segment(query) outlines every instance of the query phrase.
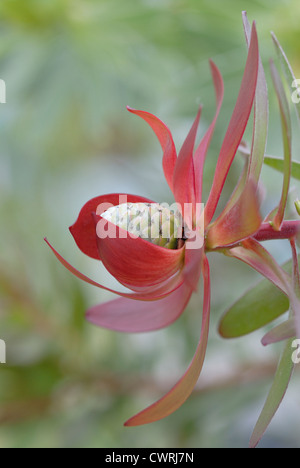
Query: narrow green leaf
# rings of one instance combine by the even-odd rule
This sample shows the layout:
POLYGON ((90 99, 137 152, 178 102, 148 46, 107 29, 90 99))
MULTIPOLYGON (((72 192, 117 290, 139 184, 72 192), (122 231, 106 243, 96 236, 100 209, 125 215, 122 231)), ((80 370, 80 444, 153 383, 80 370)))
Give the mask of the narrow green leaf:
MULTIPOLYGON (((289 301, 286 295, 269 281, 264 279, 248 291, 226 311, 221 320, 219 327, 219 332, 223 338, 233 338, 242 336, 250 333, 264 326, 280 316, 289 309, 289 301)), ((283 269, 290 275, 293 270, 293 266, 292 259, 283 265, 283 269)))
MULTIPOLYGON (((265 156, 264 161, 265 164, 274 169, 281 172, 284 172, 284 160, 282 159, 271 156, 265 156)), ((300 180, 300 163, 296 161, 292 161, 291 164, 291 176, 298 180, 300 180)))
MULTIPOLYGON (((268 107, 268 93, 266 80, 263 66, 261 58, 259 56, 259 65, 257 82, 254 106, 254 123, 252 144, 249 168, 248 173, 248 178, 250 178, 257 183, 259 179, 263 163, 267 139, 269 110, 268 107)), ((251 34, 251 26, 248 20, 246 12, 243 12, 243 22, 247 44, 249 48, 251 34)))
MULTIPOLYGON (((284 173, 284 159, 280 158, 270 155, 265 155, 264 158, 264 164, 265 164, 280 172, 284 173)), ((292 160, 291 163, 291 177, 296 178, 294 179, 300 180, 300 162, 292 160)), ((239 151, 242 155, 246 156, 250 156, 250 150, 244 146, 240 145, 239 147, 239 151)))
MULTIPOLYGON (((275 376, 273 383, 262 411, 252 434, 250 441, 250 447, 252 448, 256 447, 267 428, 280 405, 284 397, 288 387, 294 368, 293 354, 292 350, 294 343, 294 336, 286 342, 275 376)), ((298 301, 300 283, 299 270, 299 263, 294 238, 290 241, 292 252, 292 259, 293 281, 296 291, 296 298, 298 301)), ((296 302, 295 300, 291 301, 291 307, 288 321, 275 329, 275 334, 280 335, 283 329, 283 334, 289 330, 293 333, 297 327, 294 327, 295 323, 294 318, 296 313, 300 312, 295 310, 296 302)))
POLYGON ((250 442, 250 447, 252 448, 256 447, 263 435, 276 412, 285 394, 293 372, 294 366, 292 359, 292 346, 293 340, 289 340, 285 345, 284 350, 277 369, 273 383, 264 406, 253 432, 250 442))
POLYGON ((300 279, 299 264, 296 245, 296 241, 295 237, 290 239, 290 244, 292 252, 293 266, 293 282, 295 294, 295 300, 291 301, 291 305, 290 318, 294 319, 296 333, 295 334, 296 338, 300 338, 300 279))
POLYGON ((284 217, 284 214, 286 206, 289 188, 291 173, 291 122, 289 108, 284 88, 279 74, 272 60, 270 65, 272 78, 278 100, 280 111, 282 127, 282 132, 284 152, 284 177, 281 197, 277 213, 274 217, 273 222, 275 229, 279 230, 284 217))
POLYGON ((285 77, 291 92, 291 98, 295 105, 296 111, 300 122, 300 108, 299 87, 296 86, 300 83, 296 78, 292 68, 283 49, 274 33, 272 31, 271 35, 277 51, 285 77))

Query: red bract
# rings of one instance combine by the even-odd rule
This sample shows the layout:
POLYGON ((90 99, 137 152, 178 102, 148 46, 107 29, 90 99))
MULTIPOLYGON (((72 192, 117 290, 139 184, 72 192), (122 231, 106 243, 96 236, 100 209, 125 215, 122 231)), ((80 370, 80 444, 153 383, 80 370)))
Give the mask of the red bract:
MULTIPOLYGON (((163 418, 178 409, 191 393, 200 375, 207 347, 210 309, 210 278, 207 252, 214 250, 239 259, 261 273, 289 296, 296 310, 298 303, 292 289, 290 279, 265 249, 259 244, 260 236, 265 240, 274 236, 274 231, 270 224, 262 223, 259 207, 258 181, 265 151, 267 122, 267 101, 264 74, 259 55, 257 34, 255 24, 251 28, 245 23, 249 49, 243 78, 235 107, 221 148, 211 189, 204 211, 204 242, 196 248, 189 248, 194 239, 188 239, 182 247, 173 250, 158 246, 138 237, 126 236, 122 229, 112 225, 101 216, 108 207, 120 205, 125 194, 113 194, 100 196, 88 202, 82 209, 76 222, 70 230, 78 246, 83 253, 102 262, 110 273, 133 292, 123 293, 113 290, 120 298, 91 308, 87 313, 87 320, 98 326, 124 332, 143 332, 159 329, 168 326, 182 314, 198 284, 201 275, 203 279, 203 317, 199 343, 189 368, 176 385, 162 398, 126 422, 127 426, 146 424, 163 418), (255 112, 252 151, 238 184, 222 213, 212 222, 227 175, 240 144, 255 100, 255 112), (100 238, 97 234, 98 221, 106 223, 107 230, 114 229, 117 235, 100 238)), ((179 207, 188 204, 193 208, 187 213, 183 213, 185 224, 195 229, 197 204, 202 202, 203 169, 209 145, 222 104, 224 89, 222 77, 216 65, 211 60, 210 65, 216 96, 217 105, 215 117, 198 147, 194 149, 201 108, 178 155, 170 130, 163 122, 150 113, 129 108, 130 112, 144 119, 157 136, 163 151, 163 168, 166 180, 179 207)), ((83 275, 70 265, 47 241, 59 261, 72 273, 84 281, 103 289, 111 290, 83 275)), ((131 203, 152 202, 142 197, 126 194, 126 201, 131 203)), ((283 223, 276 235, 280 237, 286 227, 283 223)), ((282 201, 279 212, 284 211, 282 201)))

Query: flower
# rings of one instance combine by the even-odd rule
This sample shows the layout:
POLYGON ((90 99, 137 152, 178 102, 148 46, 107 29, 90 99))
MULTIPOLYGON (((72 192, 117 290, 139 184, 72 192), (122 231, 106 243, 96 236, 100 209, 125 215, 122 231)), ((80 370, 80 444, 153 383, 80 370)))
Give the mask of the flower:
POLYGON ((194 150, 196 136, 201 114, 201 107, 178 156, 170 130, 163 122, 150 113, 129 108, 130 112, 144 119, 157 136, 163 151, 163 168, 166 180, 182 215, 185 231, 180 242, 175 241, 175 212, 165 210, 156 202, 139 196, 126 194, 108 194, 94 198, 84 205, 76 222, 70 230, 80 250, 89 257, 102 261, 107 270, 122 284, 132 291, 127 293, 113 291, 85 276, 73 267, 47 242, 58 259, 70 272, 86 282, 119 295, 118 299, 92 307, 87 313, 87 320, 98 326, 124 332, 142 332, 156 330, 170 325, 183 313, 202 276, 203 280, 203 317, 199 343, 189 368, 176 385, 162 398, 127 421, 124 425, 131 426, 145 424, 164 418, 179 408, 190 395, 199 377, 203 364, 208 340, 211 290, 209 265, 207 255, 211 251, 218 251, 243 261, 274 283, 289 297, 294 309, 298 311, 298 303, 289 277, 259 242, 271 238, 292 238, 297 228, 283 220, 289 182, 285 181, 280 206, 264 223, 260 214, 260 203, 258 185, 266 145, 268 113, 266 86, 263 68, 259 56, 258 41, 255 22, 251 28, 244 15, 244 24, 249 50, 243 78, 234 110, 219 154, 212 186, 204 208, 204 217, 198 218, 198 208, 202 201, 203 169, 208 149, 223 100, 224 88, 222 76, 216 65, 210 60, 210 67, 216 95, 216 110, 215 117, 198 147, 194 150), (213 220, 223 187, 233 160, 241 143, 254 104, 255 110, 252 148, 237 186, 221 214, 213 220), (169 236, 162 236, 162 227, 166 220, 171 221, 172 228, 169 236), (150 227, 158 229, 157 236, 153 236, 150 227), (144 223, 146 218, 150 220, 150 225, 144 223))

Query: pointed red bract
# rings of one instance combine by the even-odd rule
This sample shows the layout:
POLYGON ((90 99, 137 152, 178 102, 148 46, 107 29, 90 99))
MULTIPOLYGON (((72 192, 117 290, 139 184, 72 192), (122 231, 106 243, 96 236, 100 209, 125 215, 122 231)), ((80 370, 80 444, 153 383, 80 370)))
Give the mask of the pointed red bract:
POLYGON ((262 221, 259 211, 259 201, 256 192, 256 185, 250 181, 243 190, 237 202, 231 209, 220 216, 212 225, 208 230, 207 245, 208 248, 213 248, 226 246, 234 244, 255 234, 258 230, 262 221))
MULTIPOLYGON (((183 272, 184 281, 188 284, 193 291, 196 292, 198 288, 198 284, 200 279, 202 266, 202 260, 204 256, 204 247, 199 249, 191 249, 187 248, 185 254, 185 264, 183 272)), ((190 242, 194 241, 187 241, 187 245, 190 242)))
POLYGON ((156 135, 159 141, 163 151, 163 168, 166 180, 171 190, 173 191, 173 175, 176 162, 177 158, 177 154, 175 146, 172 135, 169 129, 162 121, 152 114, 147 112, 133 109, 128 106, 127 108, 130 112, 139 116, 145 120, 150 126, 156 135))
POLYGON ((202 369, 207 347, 209 329, 210 313, 210 282, 209 265, 205 256, 203 262, 204 293, 203 304, 203 314, 201 334, 199 343, 193 359, 187 371, 177 384, 162 398, 144 410, 128 420, 125 424, 125 426, 136 426, 150 423, 161 419, 169 415, 175 411, 185 402, 192 392, 199 378, 202 369))
MULTIPOLYGON (((134 293, 118 292, 97 283, 74 268, 46 241, 59 261, 74 275, 87 283, 119 295, 118 299, 90 308, 87 313, 87 319, 95 325, 121 332, 147 332, 168 326, 182 314, 192 295, 197 289, 202 271, 204 286, 202 326, 200 340, 193 359, 187 371, 175 386, 162 398, 126 422, 125 426, 135 426, 150 423, 168 416, 180 407, 188 398, 197 382, 203 365, 208 339, 210 311, 210 273, 205 251, 218 250, 247 264, 272 282, 286 294, 290 302, 290 320, 276 327, 263 338, 263 345, 295 335, 300 338, 300 274, 294 236, 297 234, 298 222, 283 222, 291 172, 291 146, 289 112, 283 89, 278 74, 272 65, 272 71, 281 111, 285 156, 284 162, 285 174, 281 200, 278 208, 268 217, 276 231, 267 223, 262 223, 259 211, 259 189, 258 182, 264 157, 267 132, 268 108, 266 80, 259 54, 255 22, 251 29, 245 13, 243 13, 244 26, 249 50, 244 74, 236 104, 221 148, 211 189, 200 226, 198 218, 199 204, 202 200, 202 192, 204 165, 210 143, 223 100, 224 86, 221 74, 214 62, 210 62, 216 97, 216 112, 212 122, 195 152, 194 149, 201 108, 178 156, 170 130, 163 122, 150 113, 129 108, 130 112, 144 119, 155 133, 163 150, 163 167, 166 179, 184 216, 185 223, 180 242, 181 249, 166 249, 133 235, 109 222, 101 216, 109 207, 128 202, 135 203, 141 202, 154 203, 145 198, 132 195, 112 194, 94 198, 83 207, 76 222, 70 229, 78 246, 86 255, 102 261, 107 270, 121 283, 134 293), (247 125, 255 97, 254 126, 251 151, 237 186, 219 217, 212 222, 227 176, 247 125), (267 240, 273 238, 289 238, 292 246, 294 265, 293 279, 281 268, 270 254, 257 241, 267 240)), ((256 444, 274 414, 285 392, 291 373, 290 344, 288 343, 268 399, 251 440, 252 445, 256 444)))
MULTIPOLYGON (((103 207, 107 204, 107 209, 111 206, 115 206, 120 204, 120 197, 129 202, 136 203, 141 202, 152 203, 152 201, 143 197, 127 194, 108 194, 93 198, 87 202, 81 210, 78 218, 74 225, 70 226, 70 231, 77 245, 82 252, 93 259, 100 260, 99 253, 97 246, 97 240, 94 220, 93 219, 93 213, 96 213, 98 206, 103 204, 103 207)), ((104 211, 104 207, 102 211, 104 211)))
MULTIPOLYGON (((200 108, 190 131, 179 153, 175 167, 173 178, 173 191, 175 199, 183 211, 185 204, 195 204, 196 197, 195 192, 195 178, 193 154, 196 136, 201 114, 201 108, 200 108)), ((186 220, 188 224, 192 222, 192 220, 186 220)))
POLYGON ((242 242, 240 246, 229 249, 226 251, 226 255, 239 259, 253 268, 273 283, 288 296, 291 285, 291 279, 287 274, 277 263, 268 251, 254 239, 250 238, 242 242))
POLYGON ((126 293, 117 291, 107 287, 91 279, 77 270, 58 253, 45 237, 45 241, 61 264, 76 277, 89 284, 96 287, 118 295, 125 298, 141 301, 155 301, 161 299, 165 297, 174 291, 178 288, 183 284, 183 276, 181 272, 173 277, 167 281, 162 281, 161 284, 146 288, 142 290, 135 293, 126 293))
POLYGON ((104 265, 107 269, 119 282, 133 290, 137 287, 152 286, 161 283, 176 273, 183 267, 184 259, 184 248, 178 249, 169 249, 155 245, 148 241, 139 237, 130 235, 125 231, 100 217, 100 221, 103 221, 109 231, 114 231, 115 235, 101 239, 98 237, 97 242, 100 256, 104 265))
POLYGON ((136 300, 121 298, 92 307, 87 312, 86 317, 88 321, 97 326, 104 328, 121 332, 132 333, 147 332, 160 329, 168 326, 178 319, 186 307, 191 297, 192 291, 185 283, 171 294, 164 298, 154 302, 140 302, 136 300))
POLYGON ((251 111, 253 104, 256 88, 259 60, 258 41, 255 24, 253 24, 252 30, 251 41, 246 66, 240 90, 237 100, 220 152, 217 164, 213 183, 205 209, 205 220, 207 226, 210 223, 214 215, 224 184, 235 155, 244 133, 251 111))
POLYGON ((291 318, 270 330, 269 332, 264 335, 261 341, 261 343, 265 346, 285 340, 296 337, 297 333, 295 325, 295 321, 294 318, 291 318))
POLYGON ((212 60, 210 60, 210 66, 215 88, 217 107, 216 111, 215 116, 212 122, 194 154, 194 162, 195 182, 196 202, 201 203, 202 201, 203 170, 206 157, 210 142, 214 132, 215 127, 221 108, 223 100, 224 94, 224 85, 223 81, 222 76, 219 70, 212 60))

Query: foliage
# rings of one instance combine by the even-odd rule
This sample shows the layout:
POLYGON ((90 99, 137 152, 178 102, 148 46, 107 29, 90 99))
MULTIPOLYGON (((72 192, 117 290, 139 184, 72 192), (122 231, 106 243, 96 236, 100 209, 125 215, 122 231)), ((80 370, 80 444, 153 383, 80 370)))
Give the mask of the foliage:
MULTIPOLYGON (((142 124, 138 125, 124 112, 127 104, 152 111, 169 121, 179 143, 200 102, 204 103, 203 133, 213 115, 214 96, 210 86, 208 58, 212 56, 222 71, 226 85, 224 105, 213 145, 208 155, 205 188, 209 187, 229 114, 232 110, 245 61, 245 50, 240 22, 240 1, 230 0, 225 3, 193 0, 129 1, 113 0, 2 0, 0 7, 1 36, 0 55, 0 77, 7 82, 7 105, 1 105, 0 177, 0 337, 7 342, 8 365, 1 365, 0 445, 4 447, 135 447, 245 446, 254 420, 251 415, 256 411, 273 372, 277 350, 259 350, 256 343, 259 332, 243 344, 240 340, 227 344, 212 335, 202 382, 183 410, 156 424, 138 429, 124 429, 119 422, 163 392, 191 358, 198 333, 194 323, 198 316, 200 297, 193 300, 187 312, 170 330, 138 337, 122 336, 92 328, 84 319, 84 311, 95 303, 109 299, 110 295, 82 285, 69 276, 51 258, 41 239, 46 234, 70 254, 69 235, 60 228, 72 224, 80 204, 100 192, 125 190, 160 200, 168 198, 167 184, 153 173, 160 163, 159 150, 142 124)), ((298 1, 250 2, 248 15, 257 19, 263 60, 273 54, 268 35, 269 29, 275 31, 298 75, 300 71, 298 29, 300 11, 298 1)), ((258 278, 243 267, 225 266, 236 287, 228 288, 219 273, 225 271, 224 259, 215 258, 212 266, 215 288, 212 304, 213 322, 215 329, 221 312, 258 278)), ((291 427, 298 422, 294 408, 286 403, 263 443, 280 446, 299 446, 299 438, 291 427)), ((270 124, 268 153, 282 157, 277 116, 270 124)), ((271 210, 275 185, 282 179, 267 167, 262 179, 271 192, 264 205, 271 210)), ((111 281, 102 269, 90 264, 78 253, 75 265, 104 280, 111 281)), ((231 192, 242 163, 235 161, 224 195, 231 192)), ((279 262, 288 260, 288 248, 273 246, 279 262)), ((271 99, 271 115, 278 116, 277 103, 271 99)))

